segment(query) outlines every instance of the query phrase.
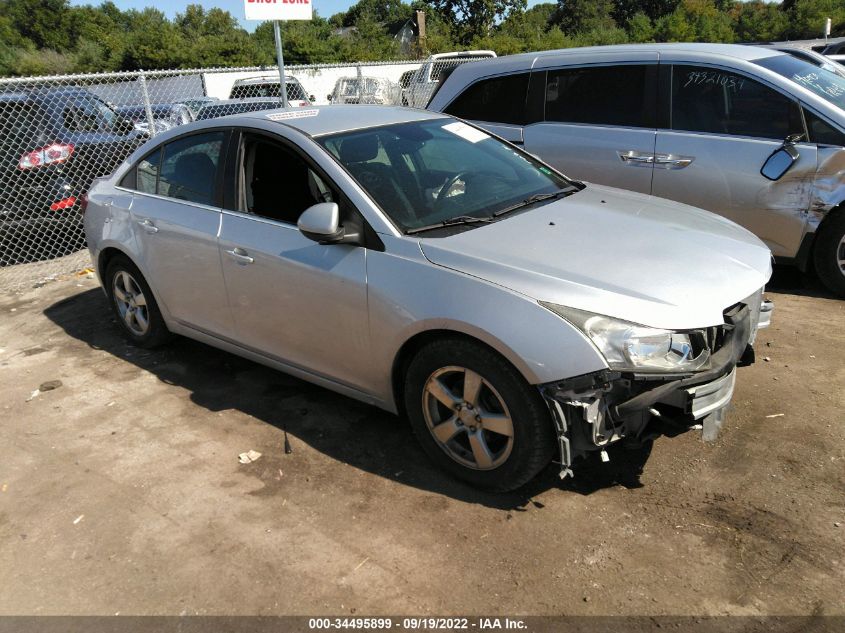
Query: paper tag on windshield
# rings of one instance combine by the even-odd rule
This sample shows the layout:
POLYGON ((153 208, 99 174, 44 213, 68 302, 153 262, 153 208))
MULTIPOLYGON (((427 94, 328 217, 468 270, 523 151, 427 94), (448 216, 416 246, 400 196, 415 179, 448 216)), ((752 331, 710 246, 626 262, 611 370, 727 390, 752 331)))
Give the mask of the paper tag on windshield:
POLYGON ((290 119, 318 116, 319 110, 315 109, 310 109, 308 110, 299 110, 274 113, 266 115, 268 119, 275 121, 290 119))
POLYGON ((444 129, 472 143, 476 143, 491 137, 489 135, 482 131, 472 127, 460 121, 457 121, 443 126, 444 129))

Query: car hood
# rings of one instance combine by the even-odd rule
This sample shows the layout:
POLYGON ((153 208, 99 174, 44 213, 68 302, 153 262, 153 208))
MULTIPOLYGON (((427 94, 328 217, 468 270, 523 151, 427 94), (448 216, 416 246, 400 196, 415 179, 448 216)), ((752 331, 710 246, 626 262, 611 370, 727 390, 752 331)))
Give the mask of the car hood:
POLYGON ((723 310, 757 292, 768 280, 771 273, 771 251, 754 235, 729 220, 702 210, 667 200, 606 187, 590 185, 581 192, 486 225, 443 238, 422 238, 419 243, 424 255, 431 263, 468 274, 536 299, 653 327, 681 330, 723 324, 723 310))

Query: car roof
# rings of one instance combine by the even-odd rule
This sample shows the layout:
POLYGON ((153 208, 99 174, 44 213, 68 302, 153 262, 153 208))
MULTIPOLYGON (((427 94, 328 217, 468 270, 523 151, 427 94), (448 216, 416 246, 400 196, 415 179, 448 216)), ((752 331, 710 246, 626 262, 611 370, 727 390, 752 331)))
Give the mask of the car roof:
POLYGON ((728 57, 750 61, 768 57, 787 54, 771 48, 736 44, 685 43, 653 43, 649 44, 630 44, 559 49, 526 53, 481 60, 459 67, 464 72, 470 72, 484 68, 494 67, 499 64, 506 64, 523 61, 529 66, 533 60, 542 60, 549 57, 564 57, 568 55, 581 55, 594 53, 678 52, 703 53, 728 57))
POLYGON ((43 100, 54 98, 93 97, 93 93, 80 87, 71 86, 55 87, 48 87, 41 86, 30 88, 23 88, 14 92, 0 93, 0 101, 12 101, 43 100))
MULTIPOLYGON (((178 103, 172 104, 150 104, 150 108, 152 112, 168 112, 177 109, 185 108, 184 104, 178 103)), ((123 112, 142 112, 146 110, 146 106, 142 104, 138 104, 134 105, 115 106, 115 110, 120 113, 123 112)))
POLYGON ((279 103, 279 97, 247 97, 245 98, 209 101, 202 107, 222 107, 247 103, 279 103))
POLYGON ((461 51, 440 53, 432 54, 427 60, 435 60, 460 58, 483 57, 495 57, 495 52, 491 50, 470 50, 466 51, 461 51))
POLYGON ((269 120, 298 130, 312 136, 317 136, 407 122, 432 120, 444 118, 444 114, 403 107, 375 105, 338 105, 332 105, 268 110, 234 115, 226 118, 230 121, 239 120, 239 124, 248 125, 253 119, 269 120))
MULTIPOLYGON (((255 77, 240 79, 236 80, 233 85, 258 84, 263 83, 279 83, 279 75, 266 75, 268 76, 255 77)), ((298 82, 298 80, 295 76, 286 75, 285 79, 286 83, 291 83, 298 82)))
POLYGON ((769 44, 780 45, 787 45, 799 48, 814 49, 823 49, 830 45, 840 43, 845 41, 845 37, 834 37, 832 38, 820 38, 800 40, 788 40, 765 42, 769 44))
POLYGON ((16 102, 14 103, 24 102, 31 98, 31 96, 29 93, 21 92, 9 92, 7 93, 0 93, 0 103, 7 103, 16 102))

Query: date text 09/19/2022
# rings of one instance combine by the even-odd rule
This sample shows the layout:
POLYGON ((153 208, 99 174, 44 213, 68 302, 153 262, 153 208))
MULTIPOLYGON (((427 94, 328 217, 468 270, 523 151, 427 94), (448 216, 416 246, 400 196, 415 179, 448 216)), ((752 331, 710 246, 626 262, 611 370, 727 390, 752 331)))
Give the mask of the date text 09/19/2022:
POLYGON ((487 618, 481 617, 471 619, 463 617, 405 617, 400 621, 385 617, 372 618, 362 617, 354 618, 345 617, 341 618, 310 618, 307 625, 310 630, 349 629, 388 630, 395 628, 399 630, 468 630, 472 629, 485 630, 507 629, 512 630, 523 630, 527 628, 523 620, 517 619, 494 617, 487 618))

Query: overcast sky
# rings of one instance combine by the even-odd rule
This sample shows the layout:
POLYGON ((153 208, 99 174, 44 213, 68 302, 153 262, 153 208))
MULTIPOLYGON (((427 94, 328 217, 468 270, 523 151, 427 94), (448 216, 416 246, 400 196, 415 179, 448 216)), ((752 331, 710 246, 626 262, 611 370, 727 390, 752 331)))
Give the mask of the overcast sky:
MULTIPOLYGON (((227 10, 236 17, 247 30, 252 31, 260 22, 248 22, 244 20, 244 0, 210 0, 196 1, 188 0, 163 3, 152 0, 113 0, 114 4, 122 9, 142 9, 150 6, 163 10, 168 17, 172 18, 178 13, 183 11, 188 4, 200 4, 206 8, 219 7, 227 10)), ((318 12, 320 16, 327 18, 334 14, 345 10, 358 0, 313 0, 314 10, 318 12)), ((71 0, 71 5, 100 5, 100 0, 71 0)), ((544 0, 528 0, 529 7, 539 3, 544 0)))

